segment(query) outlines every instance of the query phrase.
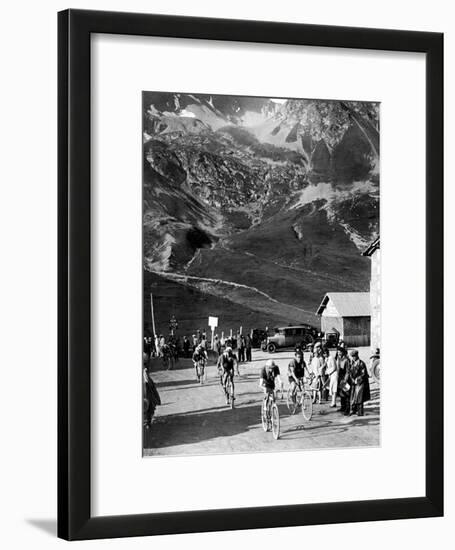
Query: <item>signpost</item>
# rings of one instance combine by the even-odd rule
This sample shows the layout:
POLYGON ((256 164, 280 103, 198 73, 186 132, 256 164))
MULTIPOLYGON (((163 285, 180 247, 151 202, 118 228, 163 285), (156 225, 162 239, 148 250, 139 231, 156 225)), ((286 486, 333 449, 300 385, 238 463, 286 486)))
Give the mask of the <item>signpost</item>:
POLYGON ((169 325, 172 337, 174 335, 174 331, 178 328, 178 323, 174 315, 172 315, 170 321, 169 320, 169 325))
POLYGON ((209 315, 208 321, 208 325, 210 326, 212 334, 211 337, 211 349, 213 349, 214 341, 214 331, 215 329, 218 325, 218 317, 210 316, 209 315))

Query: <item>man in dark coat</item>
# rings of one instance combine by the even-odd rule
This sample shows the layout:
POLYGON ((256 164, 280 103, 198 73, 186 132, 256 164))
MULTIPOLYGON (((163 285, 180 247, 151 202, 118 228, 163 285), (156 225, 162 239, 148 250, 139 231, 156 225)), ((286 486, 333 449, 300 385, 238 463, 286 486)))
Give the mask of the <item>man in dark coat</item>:
POLYGON ((252 361, 252 340, 250 336, 251 335, 247 335, 245 341, 246 339, 245 347, 246 345, 246 361, 248 362, 252 361))
POLYGON ((364 416, 364 403, 371 399, 367 368, 364 362, 359 357, 357 349, 350 352, 351 357, 350 378, 352 387, 351 394, 351 414, 357 413, 358 416, 364 416))
POLYGON ((336 360, 338 371, 338 394, 340 398, 340 407, 339 411, 345 415, 348 415, 350 411, 350 396, 351 392, 350 377, 350 362, 348 357, 346 347, 342 347, 337 350, 336 360))
POLYGON ((149 373, 149 370, 144 365, 143 372, 143 404, 144 424, 147 430, 150 428, 152 418, 154 414, 156 407, 161 404, 161 400, 157 389, 149 373))
POLYGON ((190 342, 187 336, 184 336, 183 343, 183 347, 184 357, 188 358, 189 356, 190 358, 190 342))
POLYGON ((246 344, 245 339, 243 335, 240 335, 239 339, 238 340, 238 361, 240 362, 244 362, 245 360, 245 350, 246 344))

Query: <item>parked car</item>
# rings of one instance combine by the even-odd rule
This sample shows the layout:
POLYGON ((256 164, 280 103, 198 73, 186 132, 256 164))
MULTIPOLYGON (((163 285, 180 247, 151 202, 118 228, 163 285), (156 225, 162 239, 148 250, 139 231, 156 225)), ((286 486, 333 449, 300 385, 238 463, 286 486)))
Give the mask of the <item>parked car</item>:
POLYGON ((270 353, 274 353, 277 349, 293 347, 300 345, 304 349, 313 343, 317 335, 317 330, 309 325, 300 325, 298 326, 289 326, 276 328, 274 336, 268 336, 264 342, 262 347, 270 353))
POLYGON ((326 332, 323 336, 323 343, 329 348, 336 348, 338 345, 340 341, 340 333, 338 332, 326 332))

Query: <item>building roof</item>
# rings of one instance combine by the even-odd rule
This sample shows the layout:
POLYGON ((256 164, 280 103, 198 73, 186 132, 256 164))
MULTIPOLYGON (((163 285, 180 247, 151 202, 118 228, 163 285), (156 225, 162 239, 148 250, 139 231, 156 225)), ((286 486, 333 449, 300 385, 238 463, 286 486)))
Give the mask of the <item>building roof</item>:
POLYGON ((369 246, 362 252, 362 256, 371 256, 376 250, 380 248, 380 236, 378 236, 375 240, 371 242, 369 246))
POLYGON ((352 317, 371 316, 370 300, 370 292, 332 292, 325 295, 316 313, 321 316, 323 312, 330 300, 341 317, 352 317))

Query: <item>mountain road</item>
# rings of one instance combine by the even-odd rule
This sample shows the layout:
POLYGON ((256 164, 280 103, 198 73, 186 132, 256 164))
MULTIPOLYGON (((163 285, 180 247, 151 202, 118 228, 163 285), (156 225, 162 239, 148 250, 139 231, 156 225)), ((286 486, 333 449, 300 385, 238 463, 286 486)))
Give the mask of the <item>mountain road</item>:
MULTIPOLYGON (((157 407, 150 429, 144 429, 144 456, 171 455, 195 455, 285 451, 310 449, 376 446, 380 445, 379 385, 370 379, 372 398, 365 406, 365 416, 344 416, 326 402, 314 405, 313 418, 308 422, 299 411, 292 415, 288 411, 285 399, 278 400, 281 425, 281 434, 279 440, 274 440, 271 433, 263 432, 260 414, 263 395, 259 385, 260 370, 267 359, 272 358, 280 368, 285 391, 288 387, 287 366, 293 355, 291 350, 278 352, 272 355, 259 350, 253 350, 252 362, 240 363, 240 376, 234 378, 236 399, 234 410, 227 406, 219 384, 216 366, 211 362, 207 368, 207 380, 202 385, 197 382, 191 359, 180 359, 172 370, 163 370, 161 359, 152 358, 150 372, 159 392, 162 404, 157 407)), ((361 356, 368 365, 369 348, 359 348, 361 356)), ((305 361, 309 360, 306 352, 305 361)))

